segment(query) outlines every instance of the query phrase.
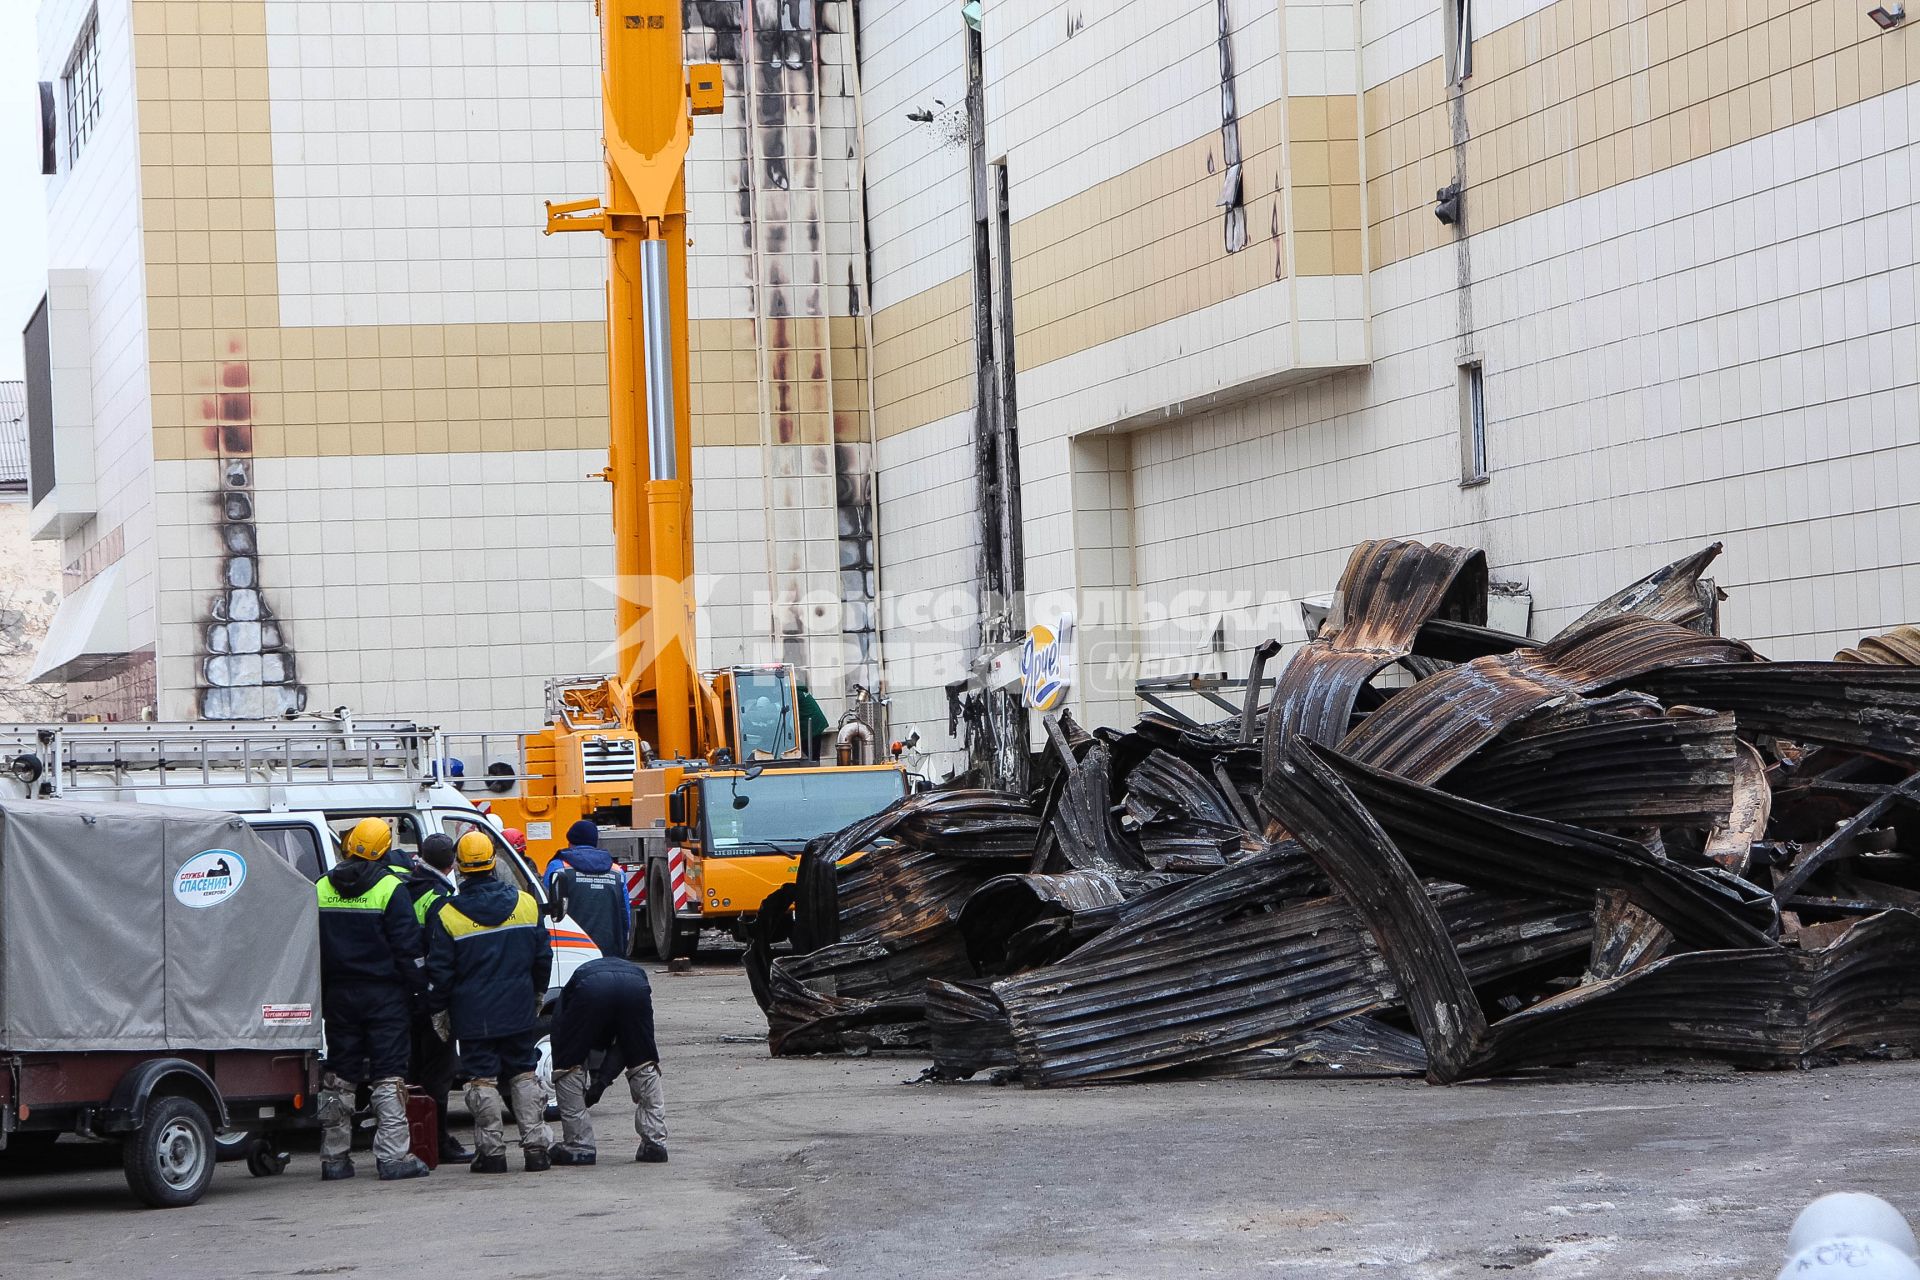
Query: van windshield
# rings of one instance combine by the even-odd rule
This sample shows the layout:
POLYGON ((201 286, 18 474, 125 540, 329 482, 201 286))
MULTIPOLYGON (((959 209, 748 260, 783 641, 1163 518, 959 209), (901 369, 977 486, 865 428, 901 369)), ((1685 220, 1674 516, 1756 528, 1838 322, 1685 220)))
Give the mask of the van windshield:
POLYGON ((802 772, 768 770, 756 778, 734 777, 709 778, 702 782, 702 810, 706 818, 711 851, 719 855, 798 851, 814 836, 832 833, 881 811, 906 793, 905 775, 897 769, 873 770, 833 769, 802 772))

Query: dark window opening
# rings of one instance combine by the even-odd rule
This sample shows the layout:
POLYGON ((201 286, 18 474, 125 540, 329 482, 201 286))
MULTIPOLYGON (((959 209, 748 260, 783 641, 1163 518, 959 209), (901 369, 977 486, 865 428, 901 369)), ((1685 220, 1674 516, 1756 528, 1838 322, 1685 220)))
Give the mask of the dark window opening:
POLYGON ((1483 483, 1489 477, 1484 381, 1482 364, 1475 361, 1461 364, 1461 421, 1462 485, 1483 483))
POLYGON ((1447 44, 1446 59, 1448 83, 1456 83, 1472 76, 1472 44, 1474 37, 1472 18, 1472 0, 1445 0, 1443 7, 1445 36, 1447 44))
POLYGON ((318 839, 312 828, 307 826, 255 827, 255 834, 266 844, 311 881, 317 882, 326 870, 322 857, 318 839))
POLYGON ((101 104, 97 41, 98 29, 98 14, 95 8, 83 24, 63 76, 64 81, 69 135, 69 163, 75 161, 98 122, 101 104))
POLYGON ((51 381, 51 365, 47 299, 44 295, 23 333, 28 453, 28 491, 30 503, 36 505, 53 491, 55 484, 51 381))

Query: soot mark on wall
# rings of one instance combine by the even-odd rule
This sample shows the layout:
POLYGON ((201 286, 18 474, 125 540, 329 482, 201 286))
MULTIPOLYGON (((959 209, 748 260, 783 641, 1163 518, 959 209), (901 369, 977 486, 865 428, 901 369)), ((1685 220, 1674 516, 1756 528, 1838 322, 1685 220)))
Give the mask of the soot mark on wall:
POLYGON ((212 596, 202 629, 200 717, 217 720, 276 719, 305 709, 306 689, 297 681, 295 655, 263 591, 254 504, 252 403, 249 366, 241 343, 231 340, 213 392, 201 401, 207 443, 217 458, 220 487, 214 496, 217 529, 221 542, 221 588, 212 596))
POLYGON ((848 54, 827 59, 823 37, 844 37, 856 27, 850 0, 683 0, 690 58, 723 62, 729 98, 725 127, 744 130, 744 145, 726 162, 724 183, 736 219, 730 245, 747 267, 753 302, 763 460, 769 480, 771 635, 782 657, 812 674, 814 691, 829 700, 845 685, 878 686, 872 498, 873 448, 864 395, 849 403, 849 388, 865 385, 864 342, 834 329, 836 282, 845 278, 847 313, 857 315, 866 307, 864 278, 850 259, 843 276, 833 255, 848 247, 828 239, 828 186, 838 192, 857 170, 850 142, 855 77, 850 38, 830 42, 848 54))

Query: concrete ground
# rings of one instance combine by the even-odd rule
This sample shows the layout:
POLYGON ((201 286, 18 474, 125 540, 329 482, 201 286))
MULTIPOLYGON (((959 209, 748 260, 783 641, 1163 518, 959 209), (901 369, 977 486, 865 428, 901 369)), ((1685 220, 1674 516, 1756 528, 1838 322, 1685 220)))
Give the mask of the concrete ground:
POLYGON ((669 1090, 672 1164, 634 1166, 630 1113, 610 1095, 597 1110, 603 1165, 483 1180, 451 1167, 424 1181, 384 1186, 369 1176, 323 1187, 310 1147, 281 1178, 252 1179, 241 1164, 224 1164, 200 1206, 168 1212, 135 1208, 110 1148, 61 1143, 54 1172, 0 1174, 0 1275, 235 1276, 711 1276, 752 1280, 810 1276, 1295 1277, 1687 1277, 1691 1280, 1768 1280, 1796 1209, 1823 1191, 1859 1187, 1920 1211, 1913 1098, 1920 1092, 1920 1063, 1895 1063, 1779 1075, 1633 1069, 1444 1088, 1413 1082, 1172 1083, 1047 1092, 969 1084, 909 1084, 924 1063, 913 1059, 771 1061, 764 1052, 763 1025, 737 966, 705 965, 691 975, 656 976, 656 1001, 669 1090))

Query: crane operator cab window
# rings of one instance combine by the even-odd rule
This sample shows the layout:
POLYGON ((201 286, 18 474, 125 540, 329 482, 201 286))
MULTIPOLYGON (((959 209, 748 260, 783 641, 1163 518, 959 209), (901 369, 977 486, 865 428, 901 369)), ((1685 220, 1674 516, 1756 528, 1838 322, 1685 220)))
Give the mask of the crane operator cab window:
POLYGON ((786 670, 760 672, 742 671, 734 675, 734 689, 739 723, 738 740, 741 746, 739 758, 743 762, 786 758, 797 750, 797 727, 793 704, 793 687, 786 670))

